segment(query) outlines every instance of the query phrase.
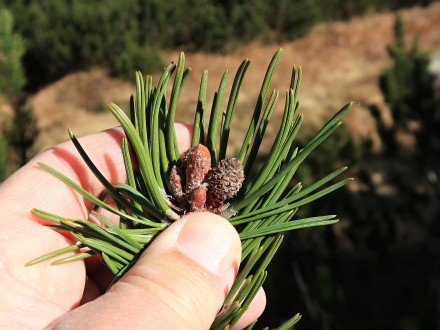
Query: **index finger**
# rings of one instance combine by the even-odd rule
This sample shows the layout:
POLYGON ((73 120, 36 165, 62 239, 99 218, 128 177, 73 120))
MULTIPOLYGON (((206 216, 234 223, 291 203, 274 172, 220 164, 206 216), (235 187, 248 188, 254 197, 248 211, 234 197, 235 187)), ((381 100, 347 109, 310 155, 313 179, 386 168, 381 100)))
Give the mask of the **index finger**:
MULTIPOLYGON (((86 219, 93 207, 93 203, 89 201, 60 180, 37 165, 38 161, 54 168, 95 196, 99 196, 103 192, 104 187, 88 168, 71 142, 68 141, 45 151, 39 154, 5 181, 0 187, 0 203, 7 206, 9 211, 18 216, 26 217, 38 222, 46 223, 41 219, 30 214, 30 209, 36 208, 68 218, 79 218, 86 219)), ((95 165, 112 185, 127 181, 121 147, 121 142, 125 135, 121 127, 110 129, 94 134, 79 138, 79 141, 95 165)), ((175 123, 175 129, 180 153, 189 148, 192 131, 190 124, 175 123)))

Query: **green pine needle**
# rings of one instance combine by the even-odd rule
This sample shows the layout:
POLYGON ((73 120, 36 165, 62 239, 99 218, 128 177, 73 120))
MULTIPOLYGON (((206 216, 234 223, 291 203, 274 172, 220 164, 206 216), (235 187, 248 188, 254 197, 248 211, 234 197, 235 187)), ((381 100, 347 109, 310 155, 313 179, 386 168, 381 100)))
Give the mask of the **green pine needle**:
POLYGON ((76 244, 78 245, 74 245, 54 251, 42 256, 35 259, 25 264, 25 266, 30 266, 44 261, 55 257, 59 255, 63 254, 80 249, 81 248, 85 247, 85 246, 81 244, 76 244))
POLYGON ((241 149, 237 158, 243 162, 247 152, 253 136, 255 132, 255 129, 260 118, 260 114, 263 107, 270 84, 276 67, 281 56, 283 50, 279 49, 273 57, 270 63, 263 82, 253 115, 245 138, 241 149))
POLYGON ((195 110, 195 115, 193 125, 193 132, 192 141, 191 145, 194 146, 198 144, 205 144, 205 128, 206 106, 206 100, 207 84, 208 72, 209 71, 205 70, 202 75, 199 93, 196 111, 195 110))
POLYGON ((266 236, 277 233, 303 228, 333 224, 339 221, 336 219, 332 219, 336 216, 330 215, 332 216, 316 217, 296 220, 294 221, 282 224, 270 226, 253 230, 246 231, 239 234, 242 240, 262 236, 266 236))
POLYGON ((236 75, 232 86, 230 95, 224 120, 222 121, 221 130, 220 142, 219 159, 224 159, 226 156, 226 152, 228 144, 229 135, 231 128, 232 120, 236 105, 240 89, 245 75, 250 64, 250 60, 246 59, 242 63, 239 68, 236 75))
POLYGON ((86 251, 88 252, 83 252, 76 254, 72 256, 66 257, 55 261, 50 264, 52 265, 58 265, 66 263, 84 259, 88 258, 94 255, 96 255, 96 252, 92 251, 86 251))
POLYGON ((218 121, 221 113, 221 109, 225 88, 226 84, 229 74, 229 69, 223 75, 220 84, 219 88, 214 97, 210 118, 207 135, 206 146, 211 154, 212 163, 214 166, 217 162, 217 153, 216 149, 217 139, 218 121))
POLYGON ((286 330, 290 329, 297 323, 298 323, 302 316, 299 313, 295 315, 287 321, 277 328, 277 330, 286 330))

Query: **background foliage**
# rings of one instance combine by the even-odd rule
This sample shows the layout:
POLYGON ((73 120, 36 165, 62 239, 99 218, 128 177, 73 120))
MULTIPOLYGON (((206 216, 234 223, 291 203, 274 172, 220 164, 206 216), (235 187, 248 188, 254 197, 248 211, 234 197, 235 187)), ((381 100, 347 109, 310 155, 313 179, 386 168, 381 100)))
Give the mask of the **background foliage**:
POLYGON ((26 44, 22 36, 14 32, 14 20, 13 16, 9 10, 3 9, 0 12, 0 95, 6 99, 6 102, 10 104, 12 114, 8 115, 3 113, 0 114, 5 118, 1 123, 0 130, 3 136, 0 136, 0 180, 4 179, 9 173, 9 166, 15 167, 23 165, 29 160, 29 151, 33 144, 38 133, 38 130, 34 116, 32 107, 26 103, 26 94, 23 90, 26 83, 26 78, 22 64, 22 58, 26 50, 26 44))
POLYGON ((136 69, 145 72, 160 68, 160 56, 157 50, 164 47, 174 47, 215 51, 224 51, 238 43, 250 41, 259 38, 265 40, 293 38, 303 35, 316 23, 323 20, 344 19, 372 10, 394 9, 415 4, 429 4, 432 0, 381 1, 303 0, 241 0, 237 1, 201 0, 178 0, 174 1, 146 0, 70 0, 66 1, 50 0, 39 1, 21 0, 0 0, 0 7, 8 7, 16 19, 16 28, 29 45, 24 60, 30 88, 36 88, 69 72, 95 64, 107 67, 113 74, 129 78, 136 69))

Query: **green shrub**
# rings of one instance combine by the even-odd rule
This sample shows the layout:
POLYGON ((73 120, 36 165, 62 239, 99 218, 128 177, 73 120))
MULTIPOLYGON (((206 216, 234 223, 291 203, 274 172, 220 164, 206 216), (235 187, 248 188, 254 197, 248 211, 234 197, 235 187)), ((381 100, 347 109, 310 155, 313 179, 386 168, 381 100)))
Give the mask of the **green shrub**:
MULTIPOLYGON (((30 157, 29 152, 38 134, 38 130, 32 107, 26 103, 26 97, 22 90, 26 82, 26 79, 22 65, 22 57, 25 52, 25 43, 22 37, 13 31, 14 23, 14 19, 10 11, 4 9, 0 11, 0 92, 11 105, 13 113, 9 121, 3 123, 2 132, 6 141, 7 145, 2 144, 0 152, 0 168, 7 166, 4 152, 8 148, 8 157, 18 166, 24 165, 30 157)), ((0 175, 5 175, 0 169, 0 175)))
POLYGON ((7 154, 8 156, 8 149, 7 142, 1 135, 0 138, 0 183, 7 178, 7 177, 9 173, 8 159, 7 154))
POLYGON ((272 29, 276 31, 280 37, 284 38, 293 39, 302 36, 314 25, 322 19, 322 12, 318 3, 314 1, 288 0, 281 0, 279 1, 271 1, 271 14, 269 18, 269 23, 272 29))
POLYGON ((386 69, 380 78, 380 86, 386 102, 389 104, 394 125, 388 126, 384 125, 380 114, 373 110, 373 114, 378 122, 379 132, 386 148, 390 152, 395 152, 404 147, 397 140, 398 133, 413 134, 416 141, 415 152, 420 153, 419 157, 425 157, 428 153, 432 155, 440 155, 440 132, 439 128, 440 120, 436 117, 437 105, 435 99, 434 83, 435 77, 428 71, 429 61, 429 53, 419 50, 418 36, 414 38, 411 49, 407 50, 404 40, 404 26, 402 17, 398 14, 394 28, 395 36, 395 45, 387 47, 394 64, 386 69))
POLYGON ((29 46, 28 52, 24 60, 32 86, 38 86, 46 81, 54 79, 68 72, 95 64, 101 65, 109 68, 112 73, 124 76, 128 75, 127 70, 132 75, 135 70, 151 70, 157 68, 160 63, 158 52, 144 43, 144 35, 149 33, 140 28, 138 17, 140 13, 139 0, 113 1, 115 0, 99 1, 95 0, 61 1, 54 0, 34 1, 15 0, 13 1, 4 1, 16 15, 19 31, 25 36, 29 46))
POLYGON ((15 110, 14 114, 9 123, 4 127, 4 134, 8 144, 11 149, 14 163, 20 166, 24 165, 31 157, 30 151, 39 133, 39 130, 37 126, 37 121, 33 113, 33 108, 27 104, 20 106, 19 110, 15 110))
POLYGON ((279 40, 296 38, 305 34, 313 25, 322 20, 345 19, 371 9, 380 10, 388 8, 392 9, 412 4, 427 4, 433 0, 379 1, 357 0, 278 0, 224 0, 177 0, 173 1, 151 0, 65 0, 0 0, 0 5, 9 8, 16 18, 18 31, 27 40, 28 48, 24 61, 30 86, 36 88, 73 70, 95 65, 107 67, 111 73, 124 77, 132 76, 134 70, 151 71, 162 66, 158 49, 174 47, 215 51, 228 49, 239 42, 246 42, 259 38, 264 39, 275 35, 279 40))
POLYGON ((14 19, 10 11, 4 9, 0 11, 0 93, 6 96, 10 101, 14 103, 17 96, 26 83, 26 80, 21 62, 21 59, 26 52, 25 42, 21 36, 13 31, 14 19))

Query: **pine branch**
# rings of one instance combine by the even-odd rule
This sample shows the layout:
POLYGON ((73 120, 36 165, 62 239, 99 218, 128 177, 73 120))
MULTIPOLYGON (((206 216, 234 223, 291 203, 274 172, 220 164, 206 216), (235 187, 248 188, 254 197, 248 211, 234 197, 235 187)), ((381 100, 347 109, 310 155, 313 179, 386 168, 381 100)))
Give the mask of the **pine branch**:
MULTIPOLYGON (((303 121, 303 114, 298 114, 299 104, 298 99, 302 76, 301 68, 293 67, 290 85, 286 93, 281 125, 268 155, 260 168, 255 165, 265 133, 279 98, 279 92, 274 90, 266 101, 276 66, 282 53, 280 48, 273 57, 268 67, 244 140, 235 160, 226 158, 229 137, 240 89, 250 63, 248 59, 242 62, 235 75, 225 112, 222 107, 229 70, 223 76, 213 100, 208 126, 206 132, 207 71, 203 71, 194 119, 192 146, 206 145, 213 168, 199 185, 208 191, 208 198, 201 207, 227 218, 238 231, 242 244, 242 261, 238 276, 225 300, 223 308, 212 325, 212 329, 232 328, 247 309, 267 276, 267 267, 281 244, 284 232, 303 228, 333 224, 338 221, 335 215, 316 216, 300 219, 295 216, 298 208, 325 196, 348 183, 352 179, 344 179, 331 184, 330 182, 343 173, 346 167, 336 170, 307 187, 303 187, 299 180, 294 186, 290 183, 296 176, 297 170, 306 159, 340 124, 340 120, 353 103, 347 104, 326 123, 301 151, 294 143, 303 121), (223 181, 216 182, 215 175, 220 173, 223 181), (222 194, 215 196, 214 185, 222 194)), ((191 70, 185 67, 185 56, 181 52, 177 65, 172 63, 165 68, 157 85, 153 86, 152 77, 136 72, 136 94, 130 98, 130 117, 113 102, 108 106, 123 128, 127 137, 122 140, 122 151, 128 182, 112 185, 93 163, 72 132, 68 131, 72 141, 86 164, 107 190, 99 199, 49 165, 38 164, 95 204, 94 212, 99 213, 100 207, 120 216, 120 225, 116 226, 102 215, 98 215, 103 225, 98 225, 83 219, 68 219, 38 209, 32 210, 33 214, 50 222, 49 229, 69 231, 78 240, 77 244, 52 252, 28 262, 26 267, 68 253, 81 252, 56 260, 51 264, 58 264, 80 260, 98 254, 104 263, 115 275, 114 283, 134 265, 141 252, 169 225, 171 220, 177 220, 189 210, 187 204, 192 203, 185 194, 185 201, 181 203, 175 194, 176 183, 170 177, 170 172, 185 171, 190 154, 182 162, 179 158, 174 124, 178 107, 178 101, 191 70), (171 95, 167 101, 167 86, 173 74, 174 78, 171 95), (130 148, 139 169, 135 171, 130 155, 130 148), (111 196, 118 207, 110 206, 105 200, 111 196)), ((286 329, 294 325, 301 317, 298 313, 278 329, 286 329)))

